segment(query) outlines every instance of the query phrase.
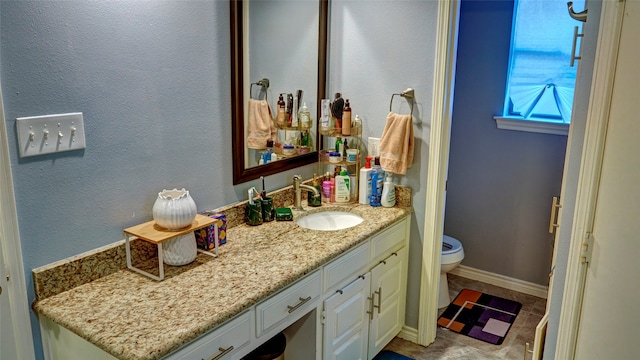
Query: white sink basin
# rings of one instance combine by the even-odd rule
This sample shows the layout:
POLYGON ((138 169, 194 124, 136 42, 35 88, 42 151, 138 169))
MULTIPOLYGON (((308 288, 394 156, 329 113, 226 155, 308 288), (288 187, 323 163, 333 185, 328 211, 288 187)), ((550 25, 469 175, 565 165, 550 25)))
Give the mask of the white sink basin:
POLYGON ((298 219, 295 223, 304 228, 314 230, 329 231, 347 229, 362 223, 364 219, 360 216, 352 213, 339 211, 328 211, 324 212, 319 212, 304 216, 298 219))

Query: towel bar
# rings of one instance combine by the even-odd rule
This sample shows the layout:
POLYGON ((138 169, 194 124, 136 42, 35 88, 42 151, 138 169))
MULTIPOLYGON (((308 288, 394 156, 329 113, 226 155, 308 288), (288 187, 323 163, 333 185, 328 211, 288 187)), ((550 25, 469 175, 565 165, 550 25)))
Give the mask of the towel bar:
POLYGON ((396 95, 406 98, 411 102, 411 113, 409 114, 413 115, 413 110, 415 93, 414 89, 410 88, 405 89, 402 93, 398 93, 392 94, 392 96, 390 102, 390 112, 392 111, 392 107, 393 97, 396 95))

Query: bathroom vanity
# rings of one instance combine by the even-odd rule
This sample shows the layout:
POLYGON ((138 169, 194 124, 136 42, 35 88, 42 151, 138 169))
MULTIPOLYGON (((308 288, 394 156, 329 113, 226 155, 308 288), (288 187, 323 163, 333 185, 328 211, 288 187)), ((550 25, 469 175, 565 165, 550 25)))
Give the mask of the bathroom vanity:
POLYGON ((94 359, 239 359, 280 332, 287 337, 286 359, 373 358, 403 327, 405 314, 407 255, 411 207, 375 208, 366 205, 350 204, 342 206, 326 206, 294 214, 296 218, 318 211, 337 210, 352 212, 365 218, 361 224, 339 231, 320 231, 304 229, 292 221, 266 223, 260 226, 239 225, 227 230, 228 243, 220 247, 220 258, 198 255, 195 263, 181 268, 168 267, 164 281, 156 281, 125 269, 38 301, 33 305, 40 318, 44 349, 48 359, 90 358, 94 359))

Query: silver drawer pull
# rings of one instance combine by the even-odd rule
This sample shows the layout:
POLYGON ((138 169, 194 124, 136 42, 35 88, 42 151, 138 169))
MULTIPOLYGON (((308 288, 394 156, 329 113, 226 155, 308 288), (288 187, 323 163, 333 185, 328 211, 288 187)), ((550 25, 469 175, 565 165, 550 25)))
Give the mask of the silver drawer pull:
POLYGON ((229 353, 234 350, 234 346, 230 346, 226 349, 220 346, 219 349, 220 353, 206 360, 218 360, 220 359, 229 353))
POLYGON ((306 298, 299 297, 300 302, 294 306, 287 306, 288 310, 288 313, 291 313, 296 310, 300 307, 307 302, 311 300, 311 298, 313 297, 309 296, 306 298))

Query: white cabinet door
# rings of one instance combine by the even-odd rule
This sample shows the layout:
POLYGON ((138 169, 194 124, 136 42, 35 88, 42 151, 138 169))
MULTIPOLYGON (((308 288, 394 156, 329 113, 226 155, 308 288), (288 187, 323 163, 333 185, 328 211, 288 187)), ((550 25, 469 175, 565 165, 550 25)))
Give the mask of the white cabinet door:
POLYGON ((371 314, 370 287, 370 273, 367 273, 354 281, 328 298, 324 302, 324 335, 323 358, 335 360, 363 360, 367 358, 369 312, 371 314))
POLYGON ((393 253, 383 260, 375 267, 371 271, 371 287, 373 302, 374 313, 370 323, 368 358, 371 359, 387 345, 401 330, 404 323, 405 312, 406 286, 406 246, 393 253))

